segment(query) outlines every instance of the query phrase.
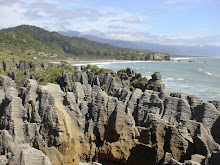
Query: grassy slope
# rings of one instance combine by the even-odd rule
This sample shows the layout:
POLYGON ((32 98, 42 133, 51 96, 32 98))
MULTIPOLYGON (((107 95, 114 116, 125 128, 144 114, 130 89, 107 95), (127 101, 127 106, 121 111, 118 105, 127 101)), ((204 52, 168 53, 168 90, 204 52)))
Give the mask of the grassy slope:
POLYGON ((55 52, 52 49, 45 45, 40 42, 29 35, 22 31, 17 30, 13 31, 7 31, 1 30, 0 33, 0 53, 1 57, 0 58, 3 58, 7 56, 9 58, 15 56, 17 56, 23 58, 33 57, 37 52, 41 52, 41 51, 46 53, 55 52))
POLYGON ((121 48, 107 44, 97 42, 88 40, 83 38, 74 37, 70 37, 64 36, 56 32, 50 32, 41 28, 33 26, 26 25, 22 25, 13 28, 5 29, 7 31, 14 31, 19 30, 24 32, 28 34, 57 53, 58 55, 68 57, 75 58, 88 59, 92 58, 103 59, 114 59, 133 60, 137 59, 136 60, 140 59, 144 60, 145 56, 150 53, 144 52, 140 52, 129 49, 121 48))
POLYGON ((112 53, 116 51, 128 51, 128 49, 125 49, 109 45, 110 44, 105 44, 87 40, 88 39, 73 37, 67 37, 60 34, 56 32, 50 32, 41 28, 33 26, 26 25, 22 25, 13 28, 5 29, 8 31, 14 31, 19 30, 24 32, 28 34, 45 45, 56 51, 58 53, 67 56, 74 56, 72 55, 79 56, 86 56, 88 55, 93 56, 97 56, 98 54, 98 50, 101 54, 101 52, 106 53, 112 53))

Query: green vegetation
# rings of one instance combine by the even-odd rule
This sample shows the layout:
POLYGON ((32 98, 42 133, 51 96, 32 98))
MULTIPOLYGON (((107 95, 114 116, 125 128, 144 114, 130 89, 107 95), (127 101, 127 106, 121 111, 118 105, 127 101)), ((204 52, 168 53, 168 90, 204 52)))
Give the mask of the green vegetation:
POLYGON ((26 75, 25 74, 23 71, 17 70, 16 73, 16 77, 15 82, 18 88, 18 89, 22 86, 23 86, 24 81, 28 79, 28 76, 26 75))
POLYGON ((135 50, 117 47, 111 45, 88 40, 84 38, 72 37, 67 37, 60 34, 56 32, 50 32, 39 27, 23 25, 12 28, 0 30, 0 53, 10 55, 29 56, 33 59, 35 56, 39 59, 44 59, 57 60, 64 59, 83 60, 106 59, 131 60, 145 60, 152 52, 137 51, 135 50))
MULTIPOLYGON (((23 25, 17 27, 0 30, 0 61, 6 60, 7 65, 6 72, 1 69, 0 72, 1 75, 8 75, 15 79, 15 80, 19 88, 27 78, 32 78, 37 80, 39 84, 54 83, 58 83, 63 72, 80 72, 76 68, 65 62, 71 59, 74 60, 114 59, 123 60, 144 60, 151 56, 152 52, 137 51, 135 50, 122 48, 102 43, 86 40, 88 39, 73 37, 67 37, 55 32, 50 32, 41 28, 33 26, 23 25), (26 66, 28 62, 30 68, 26 68, 27 72, 18 67, 20 59, 26 59, 25 66, 26 66), (54 61, 56 60, 61 61, 61 65, 57 65, 56 67, 48 67, 47 60, 54 61)), ((100 68, 95 65, 89 65, 87 66, 82 66, 81 70, 85 72, 89 70, 97 74, 109 74, 115 78, 116 82, 121 83, 122 79, 127 75, 131 82, 131 88, 139 88, 144 89, 147 82, 147 78, 141 78, 141 75, 136 73, 129 68, 123 69, 117 72, 117 74, 113 71, 109 69, 100 68), (123 73, 127 74, 123 75, 123 73)), ((105 83, 102 87, 105 90, 109 89, 105 83)))
POLYGON ((89 70, 96 73, 96 74, 100 74, 98 73, 103 74, 109 73, 113 75, 114 71, 110 69, 101 68, 97 67, 99 66, 93 65, 88 64, 87 66, 81 66, 81 70, 84 71, 85 71, 89 70))
POLYGON ((160 72, 154 72, 154 74, 160 74, 160 72))
POLYGON ((154 85, 155 84, 151 84, 149 89, 152 90, 157 91, 157 90, 154 85))
POLYGON ((7 76, 9 74, 1 69, 0 70, 0 75, 6 75, 7 76))
POLYGON ((143 90, 144 90, 146 85, 148 82, 147 78, 145 77, 142 78, 141 76, 140 78, 136 79, 134 79, 131 83, 131 88, 139 88, 143 90))
POLYGON ((38 52, 42 51, 46 53, 51 53, 54 51, 48 47, 24 32, 22 31, 17 30, 15 31, 7 31, 1 30, 0 33, 0 55, 19 56, 22 58, 28 59, 29 58, 33 59, 35 54, 38 52))
POLYGON ((33 77, 36 81, 37 79, 38 84, 43 85, 47 84, 48 83, 53 83, 57 84, 59 81, 59 80, 62 75, 63 71, 68 72, 77 72, 79 71, 72 66, 68 64, 62 67, 58 68, 54 67, 50 67, 47 69, 46 70, 42 69, 35 71, 33 77))
POLYGON ((36 71, 33 77, 33 78, 37 80, 40 85, 43 85, 47 83, 58 83, 59 78, 62 76, 62 69, 60 68, 49 67, 47 70, 39 69, 41 70, 36 71))
POLYGON ((125 73, 129 75, 127 76, 130 76, 132 72, 131 68, 127 67, 126 69, 122 69, 117 72, 119 74, 125 73))
POLYGON ((121 82, 121 81, 120 77, 116 76, 115 77, 116 82, 119 82, 117 83, 121 82))
POLYGON ((105 91, 107 92, 108 90, 108 86, 109 85, 105 84, 104 85, 103 84, 101 88, 105 91))

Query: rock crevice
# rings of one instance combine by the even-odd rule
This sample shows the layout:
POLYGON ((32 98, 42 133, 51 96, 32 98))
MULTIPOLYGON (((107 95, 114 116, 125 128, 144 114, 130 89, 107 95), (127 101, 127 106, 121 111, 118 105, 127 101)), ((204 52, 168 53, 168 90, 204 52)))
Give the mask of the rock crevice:
MULTIPOLYGON (((139 76, 134 73, 121 74, 123 83, 117 83, 113 75, 105 74, 96 74, 91 71, 68 74, 64 72, 59 84, 38 85, 37 81, 30 79, 25 81, 24 85, 18 93, 13 80, 6 76, 0 76, 0 84, 1 88, 0 93, 0 135, 1 153, 0 162, 5 162, 9 164, 76 164, 80 162, 92 162, 94 161, 109 165, 117 164, 124 165, 160 164, 165 163, 171 164, 180 163, 184 163, 184 161, 210 164, 219 160, 220 145, 219 142, 219 120, 220 114, 219 107, 220 101, 216 101, 204 102, 196 96, 179 93, 170 93, 164 90, 161 80, 161 76, 157 72, 147 84, 145 89, 138 88, 130 90, 128 87, 132 76, 139 76), (27 159, 36 155, 36 159, 27 159), (150 87, 158 88, 153 91, 150 87), (106 84, 108 88, 102 86, 106 84)), ((18 64, 20 68, 28 69, 25 63, 18 64)))

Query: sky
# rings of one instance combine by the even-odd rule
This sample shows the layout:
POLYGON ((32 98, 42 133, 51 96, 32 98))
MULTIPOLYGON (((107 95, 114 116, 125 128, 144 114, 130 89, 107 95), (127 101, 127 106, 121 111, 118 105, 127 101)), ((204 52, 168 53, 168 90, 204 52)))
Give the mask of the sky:
POLYGON ((103 38, 132 41, 143 41, 153 43, 168 45, 199 46, 209 45, 220 46, 220 0, 59 0, 4 0, 0 0, 0 29, 17 26, 23 24, 33 25, 44 28, 50 31, 65 31, 69 30, 78 31, 84 34, 95 35, 103 38))

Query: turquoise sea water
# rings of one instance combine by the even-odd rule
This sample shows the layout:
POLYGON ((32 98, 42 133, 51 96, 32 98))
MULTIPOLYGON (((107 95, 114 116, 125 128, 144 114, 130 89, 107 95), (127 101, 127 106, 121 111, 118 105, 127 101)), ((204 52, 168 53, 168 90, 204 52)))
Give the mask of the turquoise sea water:
MULTIPOLYGON (((189 94, 193 94, 197 95, 206 101, 211 100, 220 100, 220 58, 205 58, 207 57, 197 58, 192 57, 190 58, 173 58, 173 61, 160 62, 150 61, 133 61, 111 62, 94 62, 90 63, 90 64, 99 66, 99 67, 111 69, 115 71, 129 67, 140 73, 148 78, 155 72, 160 72, 162 76, 162 80, 165 85, 165 89, 172 92, 184 92, 189 94), (194 62, 188 62, 192 60, 194 62)), ((78 63, 73 65, 81 65, 83 64, 78 63)), ((84 66, 89 63, 84 63, 84 66)))

